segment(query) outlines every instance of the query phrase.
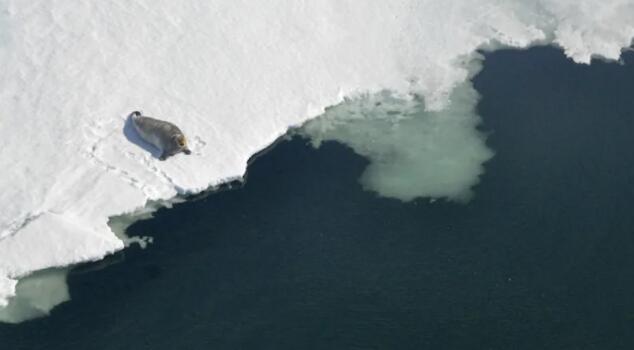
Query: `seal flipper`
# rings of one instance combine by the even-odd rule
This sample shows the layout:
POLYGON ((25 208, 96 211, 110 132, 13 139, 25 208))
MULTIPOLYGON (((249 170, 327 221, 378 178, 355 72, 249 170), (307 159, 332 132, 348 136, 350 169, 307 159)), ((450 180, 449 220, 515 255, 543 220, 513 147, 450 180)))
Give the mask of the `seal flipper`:
POLYGON ((169 156, 168 152, 164 151, 163 151, 159 158, 159 160, 164 161, 169 157, 169 156))

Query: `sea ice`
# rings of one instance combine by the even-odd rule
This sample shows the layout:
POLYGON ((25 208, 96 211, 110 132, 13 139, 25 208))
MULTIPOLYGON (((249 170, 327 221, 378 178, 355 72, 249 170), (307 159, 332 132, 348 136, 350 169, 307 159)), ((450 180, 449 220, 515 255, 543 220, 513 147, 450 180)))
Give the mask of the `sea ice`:
MULTIPOLYGON (((243 0, 181 0, 95 1, 1 0, 0 4, 1 122, 0 168, 4 169, 0 187, 0 304, 23 299, 14 296, 16 280, 42 269, 98 259, 125 246, 107 225, 109 217, 133 212, 152 200, 166 200, 185 192, 196 192, 244 174, 248 158, 274 141, 291 126, 297 126, 346 98, 388 90, 404 97, 415 93, 423 101, 427 112, 449 110, 455 87, 465 85, 477 48, 494 49, 501 46, 526 47, 535 43, 556 43, 574 60, 587 63, 593 55, 618 60, 621 48, 629 46, 634 33, 634 4, 631 0, 449 1, 394 0, 390 1, 328 0, 309 1, 275 0, 256 4, 243 0), (190 138, 193 154, 160 162, 125 137, 125 116, 135 109, 177 123, 190 138)), ((452 197, 452 193, 422 191, 423 195, 452 197)), ((31 302, 41 309, 53 303, 31 302)), ((478 180, 460 179, 466 185, 478 180)), ((473 140, 480 138, 474 129, 473 140)))
POLYGON ((460 202, 468 201, 472 195, 471 189, 484 171, 482 164, 493 156, 493 152, 485 146, 485 138, 475 129, 480 120, 475 111, 478 94, 468 81, 454 89, 450 97, 453 102, 441 111, 426 111, 421 101, 399 99, 384 93, 359 97, 326 110, 322 116, 309 121, 300 129, 300 133, 310 137, 316 147, 323 141, 332 140, 349 145, 355 152, 367 158, 370 163, 359 180, 364 188, 385 196, 407 201, 420 197, 437 198, 441 197, 460 202))
POLYGON ((6 307, 0 309, 0 322, 16 323, 37 317, 46 316, 53 307, 61 303, 70 299, 68 288, 66 282, 67 268, 56 268, 36 272, 20 280, 17 286, 17 296, 11 299, 11 303, 6 307))

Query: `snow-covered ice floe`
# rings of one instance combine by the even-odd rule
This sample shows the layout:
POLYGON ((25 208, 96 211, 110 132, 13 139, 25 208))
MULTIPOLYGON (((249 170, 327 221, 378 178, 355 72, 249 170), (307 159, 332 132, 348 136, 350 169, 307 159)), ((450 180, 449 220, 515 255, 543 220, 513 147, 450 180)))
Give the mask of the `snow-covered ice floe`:
MULTIPOLYGON (((477 96, 467 82, 479 58, 475 50, 554 43, 576 62, 589 63, 593 55, 618 60, 622 48, 629 46, 634 33, 634 0, 446 1, 275 0, 264 3, 230 0, 180 0, 96 1, 0 0, 0 140, 0 165, 3 170, 0 185, 0 307, 15 299, 44 315, 53 302, 37 303, 38 293, 23 292, 32 299, 15 297, 17 280, 39 270, 99 259, 125 246, 107 224, 110 216, 134 212, 151 200, 167 200, 181 193, 197 192, 244 174, 249 157, 273 142, 279 136, 348 98, 363 106, 364 99, 381 99, 381 91, 391 91, 387 99, 419 100, 425 111, 409 114, 408 121, 420 115, 429 120, 420 124, 430 141, 421 147, 434 153, 414 160, 400 149, 403 163, 449 161, 448 170, 462 160, 471 159, 463 177, 451 179, 451 185, 419 183, 438 180, 443 174, 425 174, 417 184, 417 195, 465 199, 482 170, 480 163, 492 156, 475 129, 477 96), (135 143, 125 117, 136 109, 179 125, 190 139, 193 156, 176 156, 162 163, 135 143), (444 113, 459 119, 454 123, 440 120, 444 113), (446 141, 444 135, 462 142, 458 146, 446 141), (463 149, 475 147, 475 159, 463 149), (451 153, 442 154, 448 144, 451 153), (430 135, 438 128, 443 134, 430 135)), ((411 183, 388 183, 401 163, 375 165, 361 180, 365 186, 387 196, 403 197, 411 183)), ((345 133, 323 134, 324 126, 312 126, 315 137, 349 142, 358 152, 369 157, 385 154, 380 148, 368 150, 349 124, 345 133)), ((378 128, 399 122, 378 117, 378 128)), ((25 317, 5 316, 2 320, 15 321, 25 317)))

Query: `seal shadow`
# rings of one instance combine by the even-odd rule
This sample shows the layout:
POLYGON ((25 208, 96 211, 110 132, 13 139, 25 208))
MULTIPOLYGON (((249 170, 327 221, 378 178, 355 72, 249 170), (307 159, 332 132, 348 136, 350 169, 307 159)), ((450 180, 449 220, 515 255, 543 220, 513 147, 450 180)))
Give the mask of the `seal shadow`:
POLYGON ((132 117, 132 112, 126 119, 123 129, 123 133, 127 140, 141 148, 151 154, 151 156, 157 159, 161 156, 161 150, 149 143, 143 140, 136 130, 133 124, 132 117))

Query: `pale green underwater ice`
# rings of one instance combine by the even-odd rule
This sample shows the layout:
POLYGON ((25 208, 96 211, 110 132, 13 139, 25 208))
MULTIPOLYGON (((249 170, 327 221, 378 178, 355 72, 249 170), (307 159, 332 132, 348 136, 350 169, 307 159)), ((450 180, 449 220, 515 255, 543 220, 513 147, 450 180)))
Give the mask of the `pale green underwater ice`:
POLYGON ((306 123, 299 133, 311 138, 313 145, 317 146, 324 141, 337 141, 349 146, 358 154, 367 158, 370 162, 360 180, 364 188, 376 192, 380 195, 408 201, 418 197, 445 198, 456 201, 468 201, 472 195, 471 189, 484 171, 483 164, 493 156, 493 151, 486 147, 484 135, 476 129, 480 119, 475 110, 479 95, 469 81, 456 88, 450 97, 451 104, 443 111, 426 111, 422 99, 414 97, 410 99, 396 97, 388 92, 372 95, 363 95, 328 109, 325 114, 306 123))

